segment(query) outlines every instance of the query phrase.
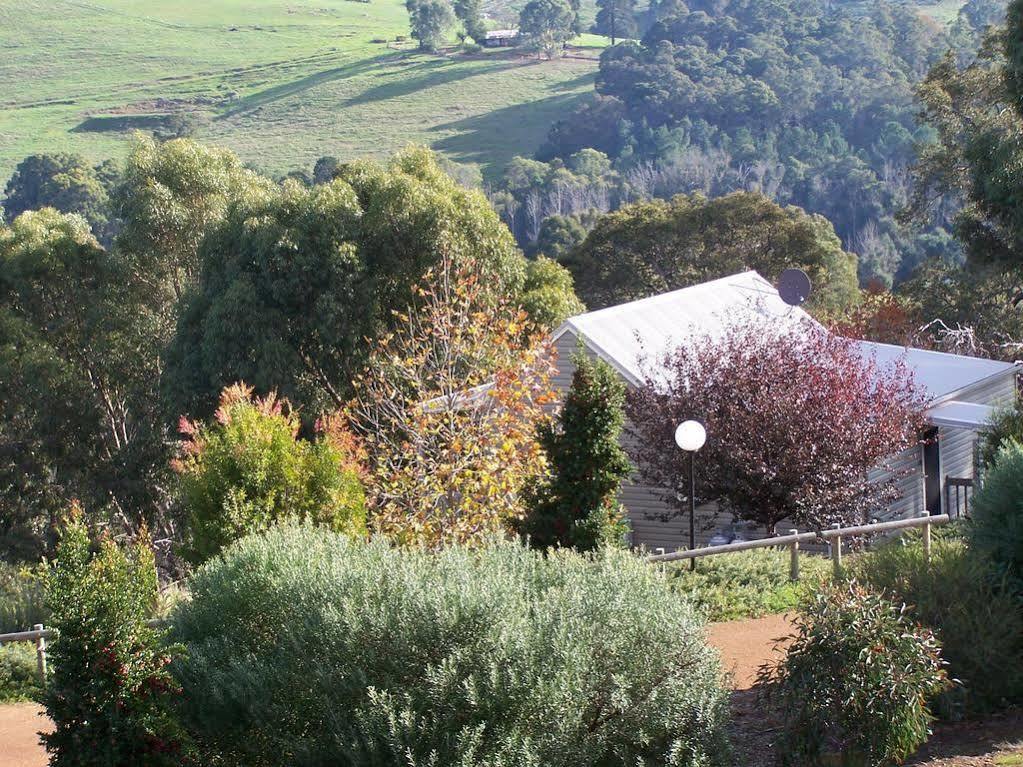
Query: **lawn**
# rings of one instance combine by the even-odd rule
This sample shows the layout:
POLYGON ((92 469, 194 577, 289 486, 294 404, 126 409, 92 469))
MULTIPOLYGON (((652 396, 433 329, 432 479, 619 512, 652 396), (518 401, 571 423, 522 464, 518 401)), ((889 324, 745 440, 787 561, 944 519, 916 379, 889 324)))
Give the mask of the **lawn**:
POLYGON ((507 51, 489 51, 468 58, 452 49, 441 55, 424 54, 396 38, 408 35, 407 16, 402 0, 319 0, 310 4, 281 0, 147 0, 0 0, 0 179, 6 178, 18 160, 35 151, 76 151, 96 160, 122 155, 130 130, 158 128, 173 116, 186 116, 196 127, 196 137, 234 148, 244 159, 273 174, 308 165, 327 153, 344 158, 386 155, 412 141, 431 145, 455 161, 478 163, 494 171, 514 155, 533 152, 553 121, 591 91, 602 38, 583 36, 567 58, 549 63, 507 51))
POLYGON ((690 571, 688 562, 674 563, 665 566, 674 588, 697 606, 711 622, 729 621, 787 612, 795 609, 803 592, 831 579, 831 561, 825 557, 806 554, 800 558, 800 581, 795 583, 789 580, 789 552, 781 550, 758 549, 749 551, 709 557, 699 560, 695 571, 690 571))

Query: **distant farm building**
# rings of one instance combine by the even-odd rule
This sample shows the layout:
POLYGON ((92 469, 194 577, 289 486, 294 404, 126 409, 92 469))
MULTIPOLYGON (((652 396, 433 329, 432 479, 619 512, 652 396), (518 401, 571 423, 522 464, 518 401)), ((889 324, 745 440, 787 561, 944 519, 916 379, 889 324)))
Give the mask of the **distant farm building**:
POLYGON ((511 47, 517 45, 519 41, 519 29, 504 29, 488 31, 483 42, 484 47, 492 48, 499 47, 511 47))

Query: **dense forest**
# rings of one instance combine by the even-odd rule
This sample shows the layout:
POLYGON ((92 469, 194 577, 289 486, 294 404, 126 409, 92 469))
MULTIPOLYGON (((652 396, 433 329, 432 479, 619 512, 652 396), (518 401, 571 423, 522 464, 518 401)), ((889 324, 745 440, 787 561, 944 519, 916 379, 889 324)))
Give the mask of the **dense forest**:
POLYGON ((550 252, 543 241, 546 219, 569 216, 546 226, 583 232, 593 224, 593 211, 603 212, 635 200, 697 192, 713 197, 735 191, 759 191, 781 204, 791 204, 828 218, 845 247, 858 254, 861 282, 877 278, 888 284, 905 279, 920 262, 933 257, 958 262, 962 253, 950 230, 958 200, 948 199, 926 220, 908 224, 900 214, 910 201, 916 151, 937 141, 937 126, 919 119, 916 87, 951 48, 958 62, 972 59, 988 26, 1004 18, 1004 4, 995 0, 970 0, 950 27, 943 28, 910 4, 875 2, 839 3, 822 0, 689 0, 663 0, 638 15, 644 29, 641 39, 624 41, 602 53, 594 97, 554 125, 535 158, 514 160, 491 197, 523 245, 550 252))

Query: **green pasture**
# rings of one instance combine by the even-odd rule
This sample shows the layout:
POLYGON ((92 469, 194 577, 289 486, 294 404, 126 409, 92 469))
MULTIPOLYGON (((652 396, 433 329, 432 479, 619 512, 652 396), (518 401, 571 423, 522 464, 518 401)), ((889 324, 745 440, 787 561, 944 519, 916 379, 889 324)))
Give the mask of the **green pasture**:
POLYGON ((554 120, 591 90, 602 38, 584 35, 566 59, 548 62, 507 51, 489 51, 469 57, 452 49, 438 56, 419 53, 407 36, 407 16, 402 0, 291 0, 0 0, 0 180, 27 154, 40 151, 77 151, 97 160, 121 155, 132 129, 153 130, 175 118, 193 124, 196 137, 229 146, 253 164, 273 174, 308 165, 327 153, 343 158, 385 155, 412 141, 431 145, 455 161, 479 163, 495 170, 514 155, 533 152, 554 120))

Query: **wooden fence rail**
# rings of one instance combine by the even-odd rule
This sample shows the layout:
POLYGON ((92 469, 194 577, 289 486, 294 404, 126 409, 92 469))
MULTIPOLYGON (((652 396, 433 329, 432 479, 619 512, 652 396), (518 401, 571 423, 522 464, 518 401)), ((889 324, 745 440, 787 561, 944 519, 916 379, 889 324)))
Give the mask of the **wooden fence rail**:
POLYGON ((931 515, 923 510, 918 517, 912 518, 845 527, 836 524, 828 529, 801 533, 794 529, 783 535, 757 540, 651 555, 646 558, 647 563, 661 563, 688 560, 761 548, 788 547, 791 553, 790 562, 790 580, 799 580, 799 543, 822 541, 829 545, 835 569, 840 571, 842 560, 842 538, 869 535, 913 528, 922 528, 925 559, 929 562, 931 545, 931 526, 947 524, 951 520, 947 514, 931 515))
MULTIPOLYGON (((35 644, 37 657, 37 670, 44 687, 47 679, 47 641, 54 638, 57 633, 55 629, 48 629, 42 624, 35 624, 32 630, 0 634, 0 646, 7 643, 22 642, 31 642, 35 644)), ((167 625, 167 621, 162 619, 147 620, 147 625, 154 628, 167 625)))

